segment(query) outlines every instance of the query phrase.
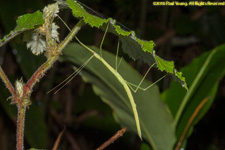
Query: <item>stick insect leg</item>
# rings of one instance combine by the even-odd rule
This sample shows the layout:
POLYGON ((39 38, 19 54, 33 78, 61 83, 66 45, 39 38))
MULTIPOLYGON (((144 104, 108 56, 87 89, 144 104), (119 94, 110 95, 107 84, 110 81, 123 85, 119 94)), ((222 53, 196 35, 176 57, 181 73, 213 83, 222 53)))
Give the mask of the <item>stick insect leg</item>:
POLYGON ((147 87, 145 88, 140 87, 147 75, 151 69, 155 64, 154 62, 153 66, 152 64, 147 71, 138 85, 136 85, 127 81, 126 81, 128 85, 131 89, 132 91, 136 93, 138 90, 139 89, 143 90, 144 91, 145 91, 152 87, 153 86, 165 77, 167 75, 165 75, 147 87), (132 88, 134 87, 137 89, 132 88))
POLYGON ((106 34, 108 30, 109 25, 109 21, 107 24, 107 26, 102 39, 101 41, 100 48, 100 55, 102 58, 102 47, 106 34))
MULTIPOLYGON (((160 81, 167 76, 167 74, 165 75, 150 85, 148 87, 144 88, 143 88, 139 86, 139 87, 136 85, 127 81, 126 81, 128 85, 131 89, 132 91, 136 93, 138 90, 139 89, 145 91, 147 90, 156 84, 160 81), (136 87, 136 89, 132 88, 135 87, 136 87)), ((139 84, 140 86, 140 83, 139 84)))
MULTIPOLYGON (((94 56, 93 54, 89 59, 85 62, 73 73, 63 81, 55 87, 49 91, 48 90, 47 94, 51 92, 59 87, 61 87, 55 92, 53 93, 55 94, 59 91, 65 86, 74 78, 78 75, 81 71, 91 60, 94 56)), ((70 32, 71 30, 61 17, 57 15, 57 16, 63 23, 67 28, 70 32)))
POLYGON ((71 80, 75 78, 81 71, 91 60, 94 56, 93 54, 88 60, 81 65, 78 69, 73 72, 75 73, 73 73, 63 81, 55 87, 49 91, 48 90, 47 94, 56 89, 59 87, 61 87, 55 92, 53 93, 55 94, 68 84, 71 80))
POLYGON ((120 38, 119 36, 117 47, 116 57, 115 64, 115 69, 117 72, 117 66, 118 60, 117 62, 118 55, 120 44, 120 38))
POLYGON ((119 36, 117 47, 116 57, 115 64, 115 71, 116 69, 116 72, 119 67, 122 61, 123 57, 120 58, 119 63, 118 62, 118 56, 120 45, 120 38, 119 36))

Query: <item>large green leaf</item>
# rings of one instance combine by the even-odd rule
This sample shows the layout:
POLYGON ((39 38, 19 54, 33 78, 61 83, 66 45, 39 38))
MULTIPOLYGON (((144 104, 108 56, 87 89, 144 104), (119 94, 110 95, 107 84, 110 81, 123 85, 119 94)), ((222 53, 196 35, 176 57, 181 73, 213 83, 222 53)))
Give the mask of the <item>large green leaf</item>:
POLYGON ((104 19, 89 13, 79 4, 79 2, 72 0, 67 0, 67 3, 69 7, 72 11, 74 16, 78 18, 80 18, 84 20, 84 22, 92 27, 96 27, 105 30, 108 28, 108 31, 120 37, 120 39, 122 43, 122 47, 125 53, 126 53, 133 59, 141 59, 145 62, 149 64, 150 66, 154 63, 156 63, 159 70, 164 71, 173 75, 173 76, 177 81, 181 83, 181 85, 187 89, 187 87, 184 76, 182 78, 182 73, 177 71, 174 67, 174 63, 171 61, 166 61, 162 59, 156 55, 154 49, 153 51, 154 46, 154 42, 152 41, 147 41, 137 38, 134 31, 127 31, 123 29, 118 25, 116 24, 116 20, 112 19, 113 18, 104 19))
MULTIPOLYGON (((173 120, 169 111, 166 105, 161 101, 159 93, 157 86, 153 86, 153 87, 146 91, 139 90, 137 93, 132 93, 136 104, 140 120, 141 129, 143 134, 144 139, 150 143, 154 150, 163 150, 172 149, 175 141, 176 141, 174 133, 173 120)), ((122 125, 135 132, 137 132, 134 118, 132 109, 126 92, 124 88, 112 72, 98 59, 94 57, 88 64, 82 72, 83 79, 87 82, 91 83, 96 94, 100 96, 103 101, 109 105, 112 109, 115 117, 122 125)), ((69 61, 75 65, 78 66, 82 65, 92 54, 88 50, 81 46, 77 44, 73 43, 68 45, 63 52, 63 60, 69 61)), ((122 62, 118 68, 118 72, 125 80, 133 83, 137 85, 141 80, 142 76, 138 73, 129 65, 125 62, 122 62)), ((109 52, 103 51, 103 56, 109 65, 114 66, 115 64, 115 56, 109 52)), ((149 81, 145 80, 141 86, 146 87, 151 84, 149 81)), ((99 52, 99 49, 95 47, 90 47, 97 52, 99 52)))
POLYGON ((175 124, 177 127, 177 138, 179 139, 184 130, 185 126, 196 109, 203 100, 208 97, 209 99, 207 103, 201 109, 194 121, 193 125, 197 123, 201 117, 205 114, 211 105, 213 101, 217 91, 219 80, 224 76, 225 72, 225 61, 224 63, 225 55, 225 45, 220 45, 222 46, 217 47, 211 51, 207 52, 203 54, 198 58, 194 59, 191 64, 181 69, 181 70, 186 77, 187 83, 190 87, 188 92, 179 87, 178 83, 172 82, 170 88, 162 94, 163 98, 168 105, 172 113, 175 118, 175 124))

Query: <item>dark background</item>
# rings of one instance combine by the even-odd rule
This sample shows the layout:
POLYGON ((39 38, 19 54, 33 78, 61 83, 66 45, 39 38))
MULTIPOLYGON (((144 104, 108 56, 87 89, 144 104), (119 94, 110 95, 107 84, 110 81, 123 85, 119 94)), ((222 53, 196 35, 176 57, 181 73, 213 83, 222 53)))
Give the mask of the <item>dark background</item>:
MULTIPOLYGON (((221 44, 225 41, 224 31, 225 21, 225 6, 206 6, 202 7, 192 6, 185 7, 169 6, 153 6, 153 1, 149 0, 112 0, 108 1, 100 0, 81 0, 82 3, 96 11, 103 17, 111 17, 115 19, 127 30, 134 30, 140 38, 154 41, 156 45, 155 49, 158 55, 167 60, 173 60, 178 69, 189 64, 195 58, 221 44)), ((57 137, 66 125, 66 131, 60 144, 59 149, 75 149, 79 150, 83 149, 94 149, 115 133, 121 127, 113 120, 111 109, 105 104, 94 94, 90 85, 84 84, 79 76, 77 77, 59 92, 55 95, 45 93, 62 81, 73 72, 69 64, 63 63, 56 63, 39 84, 34 89, 32 96, 32 107, 26 112, 37 116, 27 115, 26 122, 26 126, 34 128, 26 137, 25 144, 25 148, 33 147, 51 149, 57 137), (34 137, 43 140, 31 142, 27 139, 34 137), (40 117, 45 121, 42 124, 40 117)), ((217 150, 225 148, 224 113, 225 80, 222 78, 217 96, 211 108, 204 118, 197 124, 187 143, 187 150, 217 150)), ((17 39, 0 48, 0 64, 12 82, 22 77, 25 82, 44 60, 44 56, 39 57, 31 55, 29 51, 24 50, 24 45, 18 44, 17 39)), ((9 33, 9 31, 15 28, 17 17, 26 13, 31 13, 37 10, 42 10, 44 6, 53 2, 49 0, 8 0, 6 1, 0 0, 0 38, 9 33)), ((15 149, 16 131, 15 106, 9 105, 10 101, 5 102, 9 94, 3 83, 0 83, 0 144, 1 150, 15 149)), ((109 147, 109 149, 141 149, 142 143, 134 133, 127 132, 124 136, 109 147)), ((104 32, 85 26, 78 36, 86 44, 91 44, 99 46, 104 32)), ((117 45, 117 38, 107 33, 107 37, 104 43, 104 48, 114 53, 117 45)), ((61 18, 66 21, 69 26, 74 26, 77 21, 71 14, 69 10, 65 10, 60 13, 61 18)), ((148 67, 142 62, 130 62, 140 73, 144 73, 148 67)), ((62 28, 59 30, 62 40, 68 32, 68 31, 59 19, 56 19, 57 24, 62 28)), ((170 80, 166 79, 158 85, 162 91, 169 87, 170 80)), ((162 75, 155 71, 154 75, 149 75, 147 79, 156 80, 162 75)))

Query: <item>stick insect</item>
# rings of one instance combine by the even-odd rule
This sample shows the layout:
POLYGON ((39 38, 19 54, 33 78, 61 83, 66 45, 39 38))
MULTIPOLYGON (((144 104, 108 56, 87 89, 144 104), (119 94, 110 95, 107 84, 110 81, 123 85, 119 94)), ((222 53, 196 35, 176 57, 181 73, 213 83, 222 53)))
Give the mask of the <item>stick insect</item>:
MULTIPOLYGON (((52 89, 47 93, 49 93, 54 90, 60 87, 54 94, 55 94, 59 91, 70 82, 73 78, 77 76, 81 71, 91 60, 95 55, 99 55, 96 53, 92 50, 82 42, 75 36, 75 38, 79 44, 80 44, 88 50, 92 52, 93 54, 91 57, 78 68, 76 69, 74 73, 73 73, 58 85, 52 89)), ((147 87, 143 88, 144 87, 140 87, 147 75, 154 66, 157 63, 153 63, 146 72, 142 79, 138 85, 136 85, 130 82, 125 80, 126 82, 134 93, 135 93, 139 90, 138 89, 145 91, 147 90, 156 84, 164 78, 167 74, 162 77, 147 87)), ((115 69, 116 73, 123 59, 123 57, 122 56, 118 63, 118 55, 120 47, 120 37, 119 37, 117 46, 115 64, 115 69)), ((109 23, 108 23, 99 47, 100 51, 100 58, 101 56, 103 60, 104 59, 102 53, 102 47, 107 33, 109 28, 109 23)), ((105 17, 101 14, 87 6, 79 1, 76 1, 80 4, 93 13, 100 17, 105 19, 105 17)), ((60 16, 57 16, 63 23, 70 32, 71 32, 71 30, 65 22, 60 16)), ((118 22, 122 27, 126 28, 126 30, 130 30, 129 28, 118 22)))
MULTIPOLYGON (((133 84, 127 81, 119 74, 117 70, 119 66, 117 63, 118 63, 117 56, 118 58, 119 45, 119 41, 118 43, 116 55, 115 66, 115 68, 114 68, 110 65, 107 62, 104 58, 104 55, 102 55, 102 46, 104 42, 106 34, 107 34, 109 26, 109 23, 108 23, 103 36, 100 46, 100 52, 99 54, 87 46, 83 43, 75 36, 75 38, 80 45, 81 45, 92 54, 90 58, 85 61, 77 70, 66 79, 57 86, 51 90, 48 92, 50 92, 61 86, 55 93, 56 93, 61 89, 77 75, 78 75, 83 68, 94 58, 99 60, 104 66, 108 68, 108 69, 114 76, 119 82, 123 87, 130 102, 130 104, 132 107, 132 111, 133 111, 136 124, 137 130, 139 137, 141 137, 141 131, 139 119, 138 114, 136 107, 136 106, 131 90, 135 93, 139 90, 138 89, 146 91, 158 82, 163 78, 166 76, 164 76, 158 80, 154 83, 145 88, 142 88, 141 85, 143 82, 145 78, 153 66, 156 65, 155 63, 151 65, 146 73, 138 85, 133 84)), ((71 30, 61 18, 59 17, 60 20, 64 23, 67 28, 71 31, 71 30)), ((119 63, 120 64, 121 60, 119 63)))

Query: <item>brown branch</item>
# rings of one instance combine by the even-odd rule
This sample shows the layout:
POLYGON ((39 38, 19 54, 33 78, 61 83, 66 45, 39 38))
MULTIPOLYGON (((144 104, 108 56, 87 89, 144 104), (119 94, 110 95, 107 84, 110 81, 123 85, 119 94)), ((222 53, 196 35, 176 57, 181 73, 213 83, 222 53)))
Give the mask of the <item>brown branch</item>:
POLYGON ((193 113, 191 117, 186 125, 184 130, 179 140, 179 141, 176 146, 175 150, 179 150, 181 145, 182 145, 182 143, 186 135, 189 128, 194 120, 201 109, 205 104, 208 100, 209 98, 210 97, 206 97, 197 107, 193 113))
POLYGON ((53 148, 53 150, 57 150, 59 144, 63 134, 65 132, 66 128, 64 125, 64 128, 60 133, 58 136, 53 148))
POLYGON ((125 134, 126 128, 124 128, 120 130, 109 139, 96 149, 97 150, 102 150, 109 146, 111 144, 116 140, 122 136, 123 136, 124 132, 125 134))

